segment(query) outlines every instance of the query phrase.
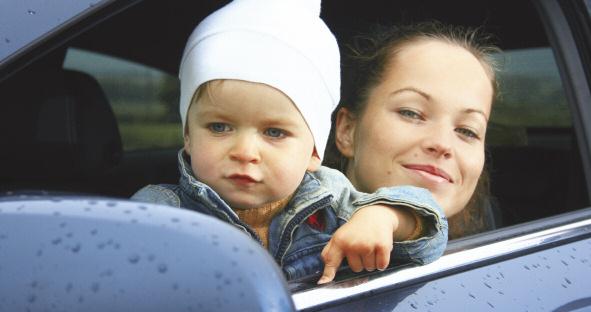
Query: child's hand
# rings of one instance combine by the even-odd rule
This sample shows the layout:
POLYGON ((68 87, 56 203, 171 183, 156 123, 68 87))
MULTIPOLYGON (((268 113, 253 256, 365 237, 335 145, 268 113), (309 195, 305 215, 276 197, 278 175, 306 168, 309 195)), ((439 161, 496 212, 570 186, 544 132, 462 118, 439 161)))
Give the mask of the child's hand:
POLYGON ((410 212, 383 205, 372 205, 358 210, 351 219, 336 231, 329 242, 322 251, 321 256, 325 264, 324 272, 317 284, 323 284, 332 281, 344 257, 346 257, 351 271, 358 272, 363 270, 372 271, 376 269, 383 270, 388 266, 394 237, 410 233, 414 227, 414 218, 410 212), (408 226, 402 226, 403 233, 397 233, 400 224, 402 224, 401 219, 404 223, 409 222, 408 226))

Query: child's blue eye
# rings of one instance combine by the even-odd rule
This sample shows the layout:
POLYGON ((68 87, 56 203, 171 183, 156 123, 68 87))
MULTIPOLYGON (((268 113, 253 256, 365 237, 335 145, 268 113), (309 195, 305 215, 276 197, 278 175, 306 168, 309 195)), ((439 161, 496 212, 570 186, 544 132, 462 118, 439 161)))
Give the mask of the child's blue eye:
POLYGON ((230 131, 230 126, 224 123, 212 123, 208 125, 208 129, 213 132, 217 133, 221 133, 230 131))
POLYGON ((282 130, 277 128, 269 128, 264 131, 265 135, 275 138, 280 138, 286 136, 285 131, 282 130))

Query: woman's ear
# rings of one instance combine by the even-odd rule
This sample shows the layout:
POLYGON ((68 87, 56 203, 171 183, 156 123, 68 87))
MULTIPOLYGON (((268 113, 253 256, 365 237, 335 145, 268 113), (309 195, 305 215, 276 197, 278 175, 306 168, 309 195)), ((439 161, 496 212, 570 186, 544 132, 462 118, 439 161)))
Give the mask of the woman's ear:
POLYGON ((355 135, 356 119, 353 113, 351 113, 348 109, 344 108, 340 108, 337 113, 335 124, 335 142, 338 149, 342 155, 348 158, 352 158, 354 154, 354 139, 355 135))

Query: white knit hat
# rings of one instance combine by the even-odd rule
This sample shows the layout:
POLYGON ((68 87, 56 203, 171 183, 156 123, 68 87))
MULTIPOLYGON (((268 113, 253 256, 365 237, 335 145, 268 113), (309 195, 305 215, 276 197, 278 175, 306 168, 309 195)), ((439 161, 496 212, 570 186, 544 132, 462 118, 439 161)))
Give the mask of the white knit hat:
POLYGON ((289 97, 300 111, 312 133, 318 154, 322 158, 330 130, 330 116, 340 99, 340 55, 335 37, 320 18, 320 0, 235 0, 208 16, 197 27, 189 38, 183 54, 179 76, 181 83, 180 112, 184 130, 188 108, 194 94, 201 84, 216 79, 234 79, 267 84, 281 91, 289 97))

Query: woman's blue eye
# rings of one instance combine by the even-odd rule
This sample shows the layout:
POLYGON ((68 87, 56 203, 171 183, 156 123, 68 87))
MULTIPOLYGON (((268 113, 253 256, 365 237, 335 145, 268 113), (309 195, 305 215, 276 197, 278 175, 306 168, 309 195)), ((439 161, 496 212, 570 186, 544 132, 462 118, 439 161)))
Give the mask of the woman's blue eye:
POLYGON ((283 130, 276 128, 269 128, 264 131, 265 135, 275 138, 280 138, 284 136, 285 136, 285 132, 283 130))
POLYGON ((208 125, 209 130, 213 132, 220 133, 229 131, 230 129, 229 125, 228 125, 224 123, 212 123, 208 125))
POLYGON ((478 139, 479 137, 475 132, 469 129, 465 128, 459 128, 455 130, 457 131, 456 132, 460 133, 460 134, 472 139, 478 139))
POLYGON ((421 119, 421 115, 418 113, 412 110, 404 109, 400 110, 398 112, 401 116, 414 119, 421 119))

